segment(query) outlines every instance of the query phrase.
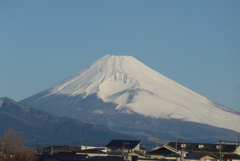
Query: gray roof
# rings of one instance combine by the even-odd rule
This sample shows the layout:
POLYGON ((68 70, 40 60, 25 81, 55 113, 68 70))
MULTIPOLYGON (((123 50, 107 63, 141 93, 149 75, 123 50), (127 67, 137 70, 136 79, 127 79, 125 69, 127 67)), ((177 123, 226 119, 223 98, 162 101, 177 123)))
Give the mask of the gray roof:
POLYGON ((180 155, 173 151, 163 146, 159 146, 161 147, 158 147, 149 152, 148 151, 148 155, 159 155, 168 156, 172 156, 179 157, 180 155))
POLYGON ((123 145, 125 149, 132 149, 136 147, 137 145, 141 143, 141 140, 113 140, 109 142, 105 147, 110 148, 123 148, 123 145))

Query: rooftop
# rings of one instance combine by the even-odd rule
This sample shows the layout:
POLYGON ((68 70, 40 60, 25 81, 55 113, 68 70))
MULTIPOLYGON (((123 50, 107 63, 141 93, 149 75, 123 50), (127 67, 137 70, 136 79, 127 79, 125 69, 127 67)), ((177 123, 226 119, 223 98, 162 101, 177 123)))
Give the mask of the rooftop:
POLYGON ((129 149, 135 148, 137 145, 141 143, 141 140, 113 140, 109 142, 106 146, 108 148, 122 148, 124 145, 124 148, 129 149))

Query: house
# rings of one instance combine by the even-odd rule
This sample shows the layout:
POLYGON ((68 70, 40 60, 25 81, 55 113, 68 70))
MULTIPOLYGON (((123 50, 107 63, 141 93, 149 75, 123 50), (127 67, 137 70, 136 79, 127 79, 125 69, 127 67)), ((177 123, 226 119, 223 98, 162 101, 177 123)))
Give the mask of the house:
POLYGON ((54 150, 53 152, 49 153, 45 153, 41 155, 35 155, 37 156, 39 161, 79 161, 88 157, 87 155, 77 155, 74 151, 70 152, 68 151, 54 150))
POLYGON ((236 154, 224 154, 222 157, 223 160, 232 161, 240 161, 240 155, 236 154))
POLYGON ((181 157, 181 154, 183 154, 183 156, 186 156, 186 152, 185 151, 177 150, 176 149, 171 147, 166 144, 162 146, 159 146, 153 149, 149 152, 148 152, 146 156, 149 158, 147 159, 140 158, 137 160, 154 160, 152 159, 159 160, 167 160, 176 161, 180 161, 181 157))
POLYGON ((138 158, 138 160, 154 160, 152 159, 159 160, 163 160, 180 161, 181 159, 185 161, 218 161, 222 160, 227 161, 240 161, 239 149, 239 145, 233 144, 226 144, 221 143, 221 144, 199 143, 182 143, 170 142, 170 143, 157 147, 153 149, 149 152, 147 154, 148 159, 144 158, 138 158))
POLYGON ((185 143, 181 142, 177 143, 175 142, 171 142, 167 144, 167 145, 178 150, 183 150, 187 152, 185 157, 184 160, 193 161, 199 160, 202 161, 216 161, 220 160, 229 161, 240 161, 240 148, 239 144, 219 143, 220 144, 202 143, 185 143))
POLYGON ((90 156, 88 157, 101 156, 107 156, 108 155, 105 150, 105 148, 99 148, 95 147, 97 148, 84 149, 79 151, 76 151, 76 154, 79 155, 85 155, 83 154, 90 156))
POLYGON ((107 147, 107 152, 109 156, 118 156, 124 158, 124 160, 135 161, 139 157, 144 157, 144 156, 146 153, 146 149, 142 148, 140 145, 141 141, 139 140, 112 140, 104 147, 107 147))
POLYGON ((172 146, 171 147, 176 149, 179 150, 183 149, 185 151, 202 151, 214 153, 221 153, 219 152, 226 154, 239 154, 240 156, 240 146, 235 144, 231 144, 223 143, 219 144, 203 143, 191 143, 177 142, 179 143, 174 142, 170 142, 166 145, 172 146))
POLYGON ((183 159, 186 161, 197 161, 195 160, 204 161, 216 161, 220 159, 220 157, 219 156, 212 153, 206 152, 202 151, 204 152, 196 151, 198 152, 194 151, 190 151, 185 155, 187 156, 183 159))

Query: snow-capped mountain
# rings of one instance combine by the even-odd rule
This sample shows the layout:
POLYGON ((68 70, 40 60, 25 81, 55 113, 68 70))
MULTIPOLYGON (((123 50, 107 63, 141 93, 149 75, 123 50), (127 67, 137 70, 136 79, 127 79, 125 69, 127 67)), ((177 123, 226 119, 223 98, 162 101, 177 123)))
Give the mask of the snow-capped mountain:
POLYGON ((34 107, 49 111, 58 114, 68 116, 77 116, 81 113, 87 110, 92 110, 91 113, 102 115, 107 113, 111 110, 118 113, 124 113, 130 115, 137 114, 146 117, 150 117, 156 119, 173 119, 210 125, 215 127, 229 129, 240 133, 240 114, 237 112, 222 106, 196 93, 153 70, 131 56, 118 56, 106 55, 85 69, 62 82, 46 90, 26 99, 20 102, 27 104, 29 104, 34 107), (86 104, 94 96, 104 104, 111 104, 111 109, 105 110, 102 106, 94 105, 97 108, 87 107, 86 104), (82 103, 77 105, 76 101, 77 99, 81 99, 82 103), (61 105, 54 103, 55 102, 61 98, 61 105), (67 104, 63 106, 63 100, 67 104), (64 99, 67 97, 68 101, 64 99), (83 106, 87 108, 82 108, 83 106))

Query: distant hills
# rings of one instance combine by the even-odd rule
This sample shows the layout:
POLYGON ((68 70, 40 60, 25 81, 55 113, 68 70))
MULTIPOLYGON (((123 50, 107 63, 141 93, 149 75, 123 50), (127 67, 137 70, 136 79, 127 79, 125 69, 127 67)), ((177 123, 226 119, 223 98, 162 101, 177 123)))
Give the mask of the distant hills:
POLYGON ((237 136, 240 131, 240 113, 222 106, 188 89, 148 67, 131 56, 118 56, 106 55, 85 69, 61 82, 47 89, 19 102, 30 105, 35 108, 47 111, 57 115, 78 118, 84 121, 89 122, 98 123, 104 126, 123 133, 132 135, 141 139, 145 139, 154 140, 157 134, 164 141, 172 141, 177 137, 189 141, 215 142, 221 139, 229 140, 230 139, 237 139, 237 136))
POLYGON ((18 103, 11 99, 5 97, 0 99, 0 136, 2 136, 4 131, 10 128, 23 134, 25 138, 28 145, 36 145, 40 143, 44 143, 46 145, 73 145, 77 146, 81 145, 85 145, 85 140, 88 139, 88 144, 98 146, 103 146, 107 144, 110 140, 115 139, 135 139, 125 135, 108 129, 95 123, 85 123, 76 119, 56 116, 52 114, 45 112, 41 110, 37 110, 28 106, 18 103))

